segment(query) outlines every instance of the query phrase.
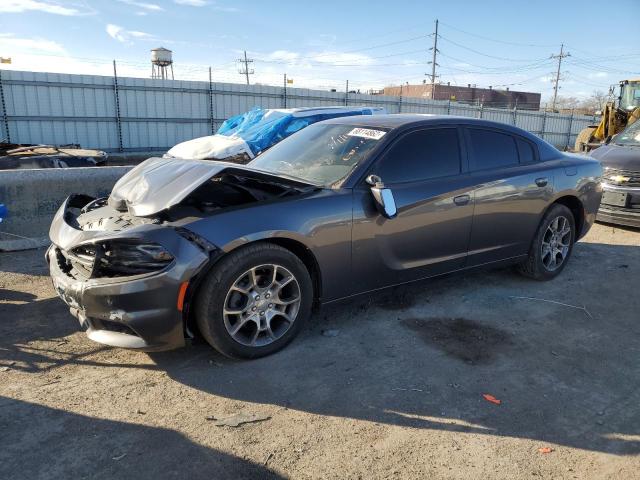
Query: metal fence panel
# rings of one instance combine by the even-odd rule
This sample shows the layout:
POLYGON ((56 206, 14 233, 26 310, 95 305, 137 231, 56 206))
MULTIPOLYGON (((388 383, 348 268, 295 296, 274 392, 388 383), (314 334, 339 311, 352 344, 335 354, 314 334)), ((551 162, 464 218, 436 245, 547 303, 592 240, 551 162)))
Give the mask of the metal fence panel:
POLYGON ((593 116, 557 114, 538 111, 497 109, 446 101, 435 101, 427 99, 314 90, 281 86, 250 85, 213 82, 160 80, 118 77, 116 90, 114 77, 103 76, 7 71, 3 70, 0 79, 7 111, 0 113, 8 120, 8 136, 3 127, 1 135, 16 143, 79 144, 88 148, 100 148, 108 151, 125 150, 164 150, 182 141, 210 134, 228 117, 242 113, 254 107, 275 108, 287 108, 316 106, 353 105, 384 107, 390 113, 417 113, 455 115, 486 119, 515 125, 542 137, 560 148, 571 147, 581 129, 599 120, 593 116))

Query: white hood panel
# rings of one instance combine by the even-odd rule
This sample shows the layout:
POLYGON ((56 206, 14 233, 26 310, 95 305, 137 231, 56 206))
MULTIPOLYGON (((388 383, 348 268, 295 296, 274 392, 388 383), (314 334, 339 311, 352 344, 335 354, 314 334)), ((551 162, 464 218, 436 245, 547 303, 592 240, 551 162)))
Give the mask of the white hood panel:
POLYGON ((178 203, 206 181, 226 168, 232 166, 237 168, 238 165, 219 162, 192 160, 187 160, 176 158, 161 158, 153 157, 141 163, 118 180, 111 193, 110 202, 118 203, 124 201, 130 213, 135 216, 149 216, 178 203))
POLYGON ((202 137, 180 143, 173 147, 167 152, 166 156, 188 159, 202 160, 207 159, 223 159, 239 155, 246 154, 251 160, 254 156, 246 142, 238 136, 228 136, 216 134, 215 135, 202 137))

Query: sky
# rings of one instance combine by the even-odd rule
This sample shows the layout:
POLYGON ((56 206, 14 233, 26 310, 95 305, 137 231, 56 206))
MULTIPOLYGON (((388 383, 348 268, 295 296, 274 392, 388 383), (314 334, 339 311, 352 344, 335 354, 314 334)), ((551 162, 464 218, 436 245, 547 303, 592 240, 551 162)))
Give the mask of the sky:
POLYGON ((243 83, 246 79, 238 73, 238 60, 245 50, 252 63, 251 83, 282 85, 285 72, 295 87, 344 90, 347 79, 351 90, 365 91, 391 85, 422 83, 431 74, 435 21, 439 20, 436 73, 438 82, 540 92, 546 100, 552 95, 557 60, 549 57, 559 54, 561 43, 570 55, 563 60, 559 95, 586 98, 596 90, 605 91, 622 79, 640 78, 640 45, 633 41, 640 15, 640 0, 618 0, 612 8, 601 1, 455 0, 386 2, 351 0, 347 1, 169 0, 0 0, 0 57, 11 57, 12 64, 0 64, 1 69, 111 75, 115 58, 119 76, 150 77, 150 49, 161 46, 173 50, 175 78, 182 80, 206 80, 211 66, 213 81, 243 83))

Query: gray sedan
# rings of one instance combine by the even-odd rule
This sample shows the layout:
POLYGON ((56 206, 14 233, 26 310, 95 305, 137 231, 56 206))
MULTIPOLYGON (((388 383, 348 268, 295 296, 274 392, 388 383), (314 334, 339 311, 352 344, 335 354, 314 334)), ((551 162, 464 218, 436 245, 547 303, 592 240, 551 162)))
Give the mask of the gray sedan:
POLYGON ((136 167, 118 181, 109 197, 96 199, 83 195, 71 195, 56 214, 50 232, 52 244, 47 254, 54 286, 92 340, 114 346, 153 351, 183 346, 185 338, 199 334, 224 355, 254 359, 283 348, 300 331, 314 306, 429 277, 486 266, 516 265, 524 275, 540 281, 555 278, 568 263, 573 245, 592 226, 601 200, 601 165, 592 158, 564 154, 542 140, 518 128, 476 119, 418 115, 382 115, 370 117, 346 117, 317 123, 289 137, 244 166, 209 161, 152 158, 136 167))

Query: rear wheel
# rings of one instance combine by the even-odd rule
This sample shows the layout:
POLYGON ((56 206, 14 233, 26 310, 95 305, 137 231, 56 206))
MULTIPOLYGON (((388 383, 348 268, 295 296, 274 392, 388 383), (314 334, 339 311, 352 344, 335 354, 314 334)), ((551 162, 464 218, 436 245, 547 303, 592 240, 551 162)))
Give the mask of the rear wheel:
POLYGON ((549 280, 556 277, 564 268, 571 254, 575 238, 575 221, 572 213, 566 206, 559 204, 553 204, 544 216, 532 243, 528 257, 520 266, 519 270, 524 275, 537 280, 549 280))
POLYGON ((204 338, 221 353, 234 358, 255 358, 267 355, 281 349, 297 335, 310 313, 313 295, 311 279, 305 265, 291 252, 277 245, 265 243, 249 246, 232 253, 221 260, 207 276, 196 299, 195 309, 198 326, 204 338))

